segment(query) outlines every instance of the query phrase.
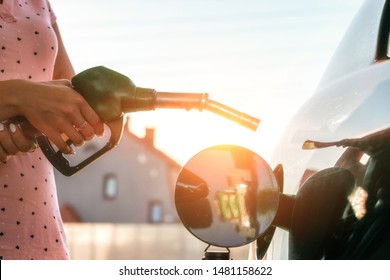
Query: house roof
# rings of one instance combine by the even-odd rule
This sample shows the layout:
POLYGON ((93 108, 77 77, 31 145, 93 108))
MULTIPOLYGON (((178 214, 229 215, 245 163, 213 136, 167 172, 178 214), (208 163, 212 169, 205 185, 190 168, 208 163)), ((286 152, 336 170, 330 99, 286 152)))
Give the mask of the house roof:
POLYGON ((128 129, 126 125, 125 124, 125 128, 123 132, 122 139, 125 137, 134 141, 145 147, 147 150, 163 160, 172 167, 174 168, 181 169, 182 165, 178 163, 166 154, 160 150, 156 148, 150 140, 151 139, 143 138, 139 137, 133 133, 128 129))
POLYGON ((76 223, 83 222, 83 221, 80 216, 77 212, 73 206, 68 203, 66 203, 62 205, 60 210, 62 219, 65 222, 76 223))

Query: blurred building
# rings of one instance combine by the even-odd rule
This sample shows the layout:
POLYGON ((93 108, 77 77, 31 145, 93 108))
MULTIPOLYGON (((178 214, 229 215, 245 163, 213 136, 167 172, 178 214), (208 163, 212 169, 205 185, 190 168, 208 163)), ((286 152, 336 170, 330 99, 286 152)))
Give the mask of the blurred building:
MULTIPOLYGON (((145 138, 140 138, 125 128, 121 141, 117 146, 99 159, 78 173, 70 177, 66 177, 56 170, 55 174, 58 187, 58 193, 62 216, 65 222, 110 223, 164 223, 177 222, 178 218, 174 204, 174 189, 181 166, 166 155, 154 147, 154 129, 146 129, 145 138)), ((102 139, 88 142, 76 151, 76 155, 72 160, 71 165, 74 165, 73 161, 78 162, 99 150, 108 140, 102 139)))

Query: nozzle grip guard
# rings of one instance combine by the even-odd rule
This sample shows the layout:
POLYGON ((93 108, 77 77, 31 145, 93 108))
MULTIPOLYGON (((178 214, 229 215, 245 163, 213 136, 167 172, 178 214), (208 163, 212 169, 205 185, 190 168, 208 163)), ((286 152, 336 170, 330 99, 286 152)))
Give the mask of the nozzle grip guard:
POLYGON ((85 167, 89 165, 113 148, 118 144, 121 138, 123 132, 124 124, 124 115, 122 117, 113 121, 105 123, 109 128, 111 132, 110 138, 106 145, 99 150, 91 156, 79 163, 75 165, 71 166, 69 160, 65 157, 61 151, 56 151, 53 147, 48 139, 45 135, 41 134, 36 137, 36 139, 42 151, 46 157, 55 168, 65 176, 71 176, 78 172, 85 167))

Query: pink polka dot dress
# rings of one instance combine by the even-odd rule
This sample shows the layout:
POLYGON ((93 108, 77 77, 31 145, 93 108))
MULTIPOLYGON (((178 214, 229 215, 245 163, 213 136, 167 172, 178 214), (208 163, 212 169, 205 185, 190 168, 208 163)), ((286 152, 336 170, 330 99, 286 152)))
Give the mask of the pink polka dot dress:
MULTIPOLYGON (((8 161, 0 163, 0 259, 69 259, 69 254, 58 203, 53 170, 50 164, 38 148, 35 152, 19 156, 12 156, 8 161)), ((44 81, 51 80, 58 46, 55 33, 51 27, 55 22, 55 17, 47 0, 2 0, 0 6, 0 80, 15 79, 28 79, 34 81, 44 81)))

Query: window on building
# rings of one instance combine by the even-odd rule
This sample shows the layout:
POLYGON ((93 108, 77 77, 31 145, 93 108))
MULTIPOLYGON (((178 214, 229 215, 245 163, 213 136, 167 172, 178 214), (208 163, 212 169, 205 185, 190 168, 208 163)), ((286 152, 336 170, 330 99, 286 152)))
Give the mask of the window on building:
POLYGON ((116 174, 107 174, 104 178, 103 191, 103 195, 105 199, 110 200, 116 199, 116 198, 118 195, 118 179, 116 174))
POLYGON ((149 207, 148 211, 149 215, 148 219, 150 223, 161 223, 163 220, 163 205, 162 201, 158 200, 153 200, 149 202, 149 207))

